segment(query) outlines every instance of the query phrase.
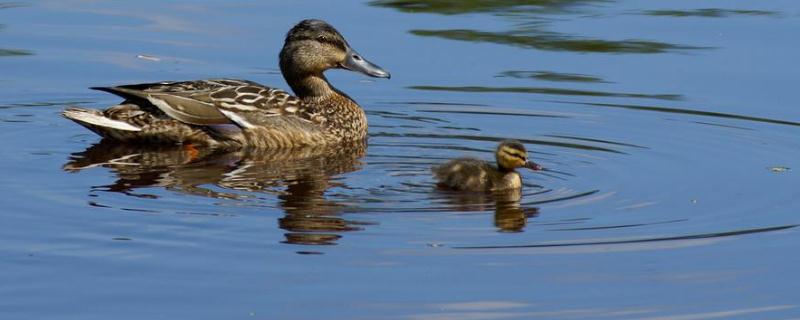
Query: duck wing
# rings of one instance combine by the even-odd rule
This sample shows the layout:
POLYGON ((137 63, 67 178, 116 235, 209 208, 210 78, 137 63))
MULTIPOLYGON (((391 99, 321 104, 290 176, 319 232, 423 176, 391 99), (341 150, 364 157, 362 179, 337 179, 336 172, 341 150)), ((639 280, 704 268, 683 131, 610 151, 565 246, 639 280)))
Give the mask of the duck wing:
POLYGON ((273 122, 280 116, 295 118, 304 122, 315 122, 315 114, 309 113, 304 103, 298 98, 292 96, 283 90, 267 87, 251 81, 227 79, 204 80, 173 82, 164 82, 106 87, 97 87, 93 89, 112 93, 139 104, 153 105, 170 117, 185 123, 204 126, 234 123, 243 128, 247 128, 273 122))

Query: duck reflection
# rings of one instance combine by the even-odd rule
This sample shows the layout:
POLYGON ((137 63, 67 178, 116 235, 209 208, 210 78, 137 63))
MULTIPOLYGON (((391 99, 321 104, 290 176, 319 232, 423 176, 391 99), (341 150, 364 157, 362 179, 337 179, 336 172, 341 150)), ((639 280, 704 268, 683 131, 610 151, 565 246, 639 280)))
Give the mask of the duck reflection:
POLYGON ((286 150, 243 150, 228 152, 182 147, 160 148, 128 146, 107 141, 103 141, 82 152, 74 153, 63 167, 64 171, 73 172, 98 166, 111 169, 117 176, 117 180, 103 189, 139 197, 155 197, 135 193, 135 189, 155 186, 187 194, 226 199, 245 199, 253 196, 236 191, 257 192, 275 194, 285 215, 278 220, 279 227, 287 231, 284 242, 295 244, 335 244, 342 232, 360 230, 365 223, 343 219, 340 215, 347 205, 325 199, 325 192, 332 187, 345 185, 335 179, 336 175, 358 170, 361 165, 360 159, 365 155, 366 145, 365 141, 332 147, 321 147, 286 150))
POLYGON ((539 208, 533 207, 525 208, 519 203, 523 193, 521 189, 511 189, 509 190, 490 192, 458 192, 446 190, 438 190, 444 200, 447 204, 452 206, 454 210, 465 211, 484 211, 494 209, 494 224, 500 232, 522 232, 527 224, 528 219, 538 216, 539 212, 539 208))

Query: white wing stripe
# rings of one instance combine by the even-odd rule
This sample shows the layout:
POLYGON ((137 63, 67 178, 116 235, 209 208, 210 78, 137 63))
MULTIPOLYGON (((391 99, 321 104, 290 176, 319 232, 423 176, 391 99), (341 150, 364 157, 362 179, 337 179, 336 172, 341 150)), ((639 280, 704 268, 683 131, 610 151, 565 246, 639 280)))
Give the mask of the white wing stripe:
POLYGON ((246 129, 254 128, 255 126, 247 121, 245 118, 240 115, 234 112, 222 109, 219 109, 222 113, 232 121, 238 125, 246 129))

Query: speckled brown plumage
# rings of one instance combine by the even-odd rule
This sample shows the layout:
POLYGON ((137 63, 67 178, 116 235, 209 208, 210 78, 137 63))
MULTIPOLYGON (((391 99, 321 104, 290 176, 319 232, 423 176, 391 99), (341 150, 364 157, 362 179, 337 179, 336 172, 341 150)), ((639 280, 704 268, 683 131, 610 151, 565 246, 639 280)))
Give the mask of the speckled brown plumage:
POLYGON ((471 158, 460 158, 451 160, 443 164, 433 167, 432 171, 439 187, 459 191, 493 191, 513 189, 518 189, 522 186, 520 174, 514 170, 520 167, 525 167, 535 170, 542 170, 541 166, 528 160, 527 152, 524 146, 517 141, 502 141, 498 146, 495 153, 497 166, 482 160, 471 158))
POLYGON ((237 148, 245 146, 257 148, 295 148, 305 146, 325 145, 366 139, 367 121, 364 112, 353 99, 330 85, 322 72, 332 68, 344 68, 371 76, 389 78, 389 73, 359 56, 332 26, 320 20, 304 20, 297 24, 287 35, 280 57, 280 67, 284 77, 297 96, 293 96, 284 91, 246 80, 222 79, 153 83, 93 88, 115 94, 125 99, 123 103, 103 111, 72 107, 65 110, 63 115, 108 139, 153 144, 189 144, 219 148, 237 148))

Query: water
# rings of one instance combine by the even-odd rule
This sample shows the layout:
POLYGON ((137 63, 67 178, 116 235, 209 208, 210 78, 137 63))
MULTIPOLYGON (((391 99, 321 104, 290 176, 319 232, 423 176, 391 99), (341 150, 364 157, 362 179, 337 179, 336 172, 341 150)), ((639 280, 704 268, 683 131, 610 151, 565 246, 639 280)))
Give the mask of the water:
POLYGON ((134 319, 149 318, 306 319, 329 317, 348 319, 791 319, 800 315, 796 258, 800 116, 794 91, 800 6, 792 1, 510 1, 384 1, 362 2, 163 2, 51 1, 0 3, 0 108, 1 168, 0 319, 134 319), (89 86, 216 77, 245 78, 286 89, 276 61, 285 31, 306 17, 322 17, 337 27, 360 53, 393 73, 391 81, 375 80, 342 71, 328 71, 329 79, 368 110, 370 141, 321 155, 316 150, 218 153, 134 148, 99 141, 98 137, 58 115, 68 104, 99 108, 118 102, 114 96, 85 89, 89 86), (462 154, 490 159, 496 142, 510 137, 523 141, 549 172, 523 172, 523 192, 492 196, 435 191, 429 167, 462 154))

